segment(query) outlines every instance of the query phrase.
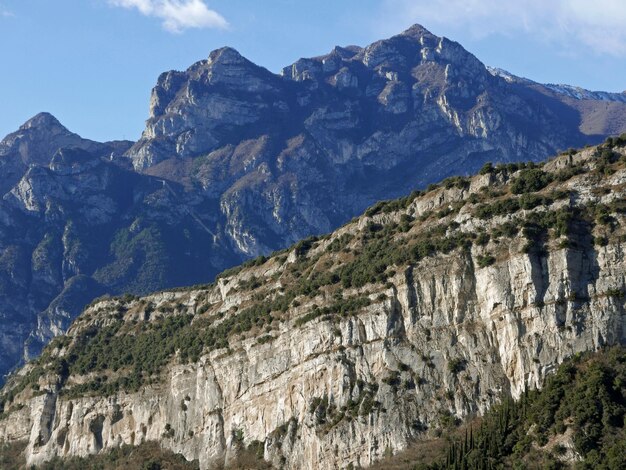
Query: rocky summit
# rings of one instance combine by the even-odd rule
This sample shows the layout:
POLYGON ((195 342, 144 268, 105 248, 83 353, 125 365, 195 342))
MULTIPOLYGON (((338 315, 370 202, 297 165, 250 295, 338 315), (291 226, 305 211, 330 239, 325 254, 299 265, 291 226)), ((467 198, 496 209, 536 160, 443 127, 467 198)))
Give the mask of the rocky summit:
MULTIPOLYGON (((505 396, 527 399, 526 391, 540 386, 565 358, 626 342, 625 190, 626 186, 626 135, 597 147, 567 152, 544 164, 486 164, 475 177, 451 177, 423 192, 373 205, 362 215, 329 235, 307 239, 269 258, 262 257, 225 272, 211 285, 159 292, 140 298, 129 296, 95 300, 64 335, 54 340, 40 357, 13 375, 1 394, 0 441, 23 444, 22 458, 29 464, 111 451, 124 445, 144 446, 154 441, 206 469, 231 463, 246 450, 276 468, 303 469, 360 468, 397 453, 418 441, 436 436, 453 421, 483 413, 505 396)), ((576 462, 591 453, 597 429, 584 428, 588 439, 581 439, 583 423, 624 426, 618 398, 614 409, 579 420, 565 419, 549 438, 564 449, 557 460, 576 462)), ((557 410, 566 383, 577 383, 570 395, 581 404, 591 384, 605 383, 615 393, 623 393, 623 383, 593 367, 588 378, 574 382, 573 368, 552 382, 545 402, 537 401, 533 409, 557 410)), ((493 423, 501 430, 512 415, 507 407, 493 423)), ((529 438, 550 428, 551 421, 529 430, 529 438)), ((619 447, 612 448, 611 462, 619 462, 619 447)), ((613 363, 623 371, 623 354, 613 363)), ((461 461, 453 451, 447 461, 461 461)))
POLYGON ((160 76, 151 96, 149 120, 139 142, 94 143, 69 132, 51 114, 40 114, 0 142, 0 374, 4 374, 22 360, 34 357, 52 337, 64 331, 86 303, 101 294, 144 294, 159 289, 212 281, 218 272, 256 255, 266 255, 306 237, 332 231, 379 200, 402 196, 453 174, 470 174, 487 162, 539 161, 561 149, 599 142, 608 135, 626 131, 626 104, 613 95, 547 86, 491 71, 458 44, 415 26, 401 34, 365 47, 337 47, 325 56, 299 60, 277 75, 248 61, 232 48, 221 48, 183 72, 170 71, 160 76))

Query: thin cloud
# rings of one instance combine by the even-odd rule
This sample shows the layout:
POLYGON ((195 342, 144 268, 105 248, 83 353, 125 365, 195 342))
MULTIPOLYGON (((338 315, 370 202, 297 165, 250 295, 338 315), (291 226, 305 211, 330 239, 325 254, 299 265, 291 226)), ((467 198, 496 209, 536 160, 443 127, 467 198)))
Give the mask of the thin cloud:
POLYGON ((143 15, 161 19, 163 27, 168 31, 175 33, 180 33, 186 29, 195 28, 201 28, 224 29, 228 28, 228 23, 223 16, 213 10, 209 9, 203 0, 109 0, 109 4, 113 6, 137 10, 143 15))
POLYGON ((542 40, 557 44, 566 52, 570 53, 581 47, 599 54, 621 57, 626 56, 626 3, 622 0, 553 0, 518 0, 514 1, 492 0, 386 0, 385 7, 387 16, 394 21, 417 22, 427 27, 441 26, 468 32, 478 38, 486 37, 497 34, 511 36, 522 34, 533 35, 542 40))

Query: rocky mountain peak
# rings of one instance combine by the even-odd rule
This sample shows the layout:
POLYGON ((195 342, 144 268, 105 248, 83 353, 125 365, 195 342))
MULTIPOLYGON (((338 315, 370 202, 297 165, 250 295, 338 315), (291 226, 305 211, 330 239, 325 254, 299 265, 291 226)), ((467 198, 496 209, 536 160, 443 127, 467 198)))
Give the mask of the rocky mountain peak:
POLYGON ((261 117, 271 108, 267 103, 276 103, 280 109, 285 106, 276 99, 281 79, 266 69, 251 62, 231 47, 224 47, 210 52, 208 59, 195 63, 184 72, 172 71, 162 74, 152 92, 148 125, 141 138, 127 153, 136 169, 142 169, 159 163, 168 158, 177 157, 197 156, 214 150, 221 141, 231 141, 241 138, 241 127, 261 121, 261 117))
POLYGON ((34 164, 47 166, 56 151, 64 147, 90 147, 94 142, 84 139, 68 130, 50 113, 42 112, 28 120, 15 132, 7 136, 0 144, 0 156, 12 156, 19 159, 23 164, 28 165, 34 164))
POLYGON ((56 117, 51 114, 47 112, 41 112, 36 115, 25 122, 19 129, 21 131, 29 130, 30 129, 43 130, 47 132, 53 131, 69 133, 69 132, 59 121, 56 117))
POLYGON ((235 49, 231 47, 226 46, 221 48, 214 50, 209 54, 209 64, 220 63, 226 65, 242 64, 251 62, 246 59, 235 49))
POLYGON ((0 154, 7 154, 11 149, 16 150, 20 146, 27 142, 35 143, 55 137, 74 135, 65 127, 51 113, 43 112, 36 115, 28 120, 18 128, 18 130, 6 136, 0 143, 0 154))
POLYGON ((273 87, 269 83, 276 79, 275 75, 264 68, 257 65, 244 57, 235 49, 231 47, 222 47, 211 52, 207 61, 198 63, 187 71, 192 78, 196 78, 204 84, 210 85, 221 83, 225 85, 241 91, 248 92, 264 91, 273 87), (201 72, 197 76, 193 73, 197 70, 201 72))
MULTIPOLYGON (((416 24, 400 34, 373 43, 362 50, 355 58, 361 62, 367 67, 385 75, 396 77, 396 73, 405 74, 404 81, 411 81, 410 75, 425 83, 432 82, 440 82, 450 79, 451 83, 456 84, 461 76, 465 76, 470 81, 477 79, 482 82, 487 74, 485 67, 477 58, 459 44, 444 37, 436 36, 421 25, 416 24), (444 69, 449 66, 443 77, 444 69)), ((482 88, 473 90, 482 93, 482 88)))
POLYGON ((410 27, 401 33, 399 36, 410 37, 410 38, 419 39, 426 36, 431 37, 436 37, 430 31, 423 26, 419 24, 415 24, 410 27))

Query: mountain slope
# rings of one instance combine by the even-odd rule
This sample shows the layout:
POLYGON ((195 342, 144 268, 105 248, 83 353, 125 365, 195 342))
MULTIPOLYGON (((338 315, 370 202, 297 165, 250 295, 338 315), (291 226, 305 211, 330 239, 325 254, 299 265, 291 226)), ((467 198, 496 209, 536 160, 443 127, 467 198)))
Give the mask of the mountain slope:
POLYGON ((50 115, 43 114, 34 118, 0 143, 1 182, 13 184, 0 201, 0 345, 0 371, 3 375, 23 357, 34 357, 53 336, 63 332, 86 304, 99 294, 128 292, 145 293, 164 287, 210 280, 223 266, 237 262, 239 258, 230 254, 189 211, 186 195, 179 185, 143 175, 117 165, 115 161, 131 144, 122 142, 101 144, 82 139, 66 130, 50 115))
POLYGON ((214 285, 158 293, 142 298, 101 299, 93 303, 64 335, 49 345, 41 358, 22 369, 2 391, 1 440, 29 442, 24 453, 30 464, 60 456, 84 455, 153 440, 189 459, 199 459, 201 468, 230 461, 243 448, 262 449, 265 460, 287 468, 332 468, 349 465, 366 466, 461 417, 484 412, 504 395, 519 397, 527 387, 536 388, 564 359, 575 353, 626 342, 624 232, 624 189, 626 181, 626 138, 612 139, 601 147, 565 154, 541 166, 533 164, 485 166, 477 177, 450 179, 424 193, 376 205, 360 217, 324 238, 306 240, 285 251, 222 274, 214 285))
POLYGON ((407 451, 382 461, 372 468, 388 470, 413 470, 466 468, 471 469, 498 468, 587 468, 613 470, 623 469, 626 458, 626 428, 624 420, 626 412, 626 347, 605 348, 595 354, 577 354, 563 363, 555 373, 549 376, 541 390, 528 391, 518 401, 506 399, 483 416, 457 429, 451 427, 445 438, 417 443, 407 451))
POLYGON ((579 120, 578 128, 584 135, 616 135, 622 133, 626 124, 626 92, 614 93, 587 90, 579 87, 561 84, 541 84, 528 79, 515 76, 501 69, 487 67, 494 76, 500 76, 510 84, 538 92, 549 100, 556 100, 570 109, 575 110, 579 120))
POLYGON ((152 290, 211 281, 217 272, 251 257, 281 249, 305 237, 331 231, 379 200, 401 196, 451 174, 475 172, 486 161, 542 160, 559 149, 596 142, 612 131, 626 131, 626 123, 617 120, 621 107, 605 114, 603 97, 584 100, 584 107, 570 105, 561 94, 514 83, 495 76, 457 43, 435 36, 417 25, 401 34, 365 47, 338 47, 325 56, 299 60, 277 75, 255 65, 230 48, 221 48, 185 71, 161 74, 152 94, 150 116, 140 142, 95 143, 71 133, 49 114, 38 115, 0 143, 0 376, 24 359, 37 355, 42 345, 64 330, 87 302, 100 294, 144 294, 152 290))

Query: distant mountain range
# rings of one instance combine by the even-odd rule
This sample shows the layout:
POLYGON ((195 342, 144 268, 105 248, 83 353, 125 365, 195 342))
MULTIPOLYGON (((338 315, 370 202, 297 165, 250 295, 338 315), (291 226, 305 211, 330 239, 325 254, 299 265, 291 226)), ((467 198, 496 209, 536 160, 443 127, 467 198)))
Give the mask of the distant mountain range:
POLYGON ((492 74, 503 78, 511 84, 517 84, 540 92, 548 97, 561 101, 568 107, 577 111, 580 120, 579 129, 587 135, 599 134, 621 134, 626 126, 626 116, 624 112, 624 104, 626 104, 626 91, 619 93, 615 93, 600 91, 591 91, 580 87, 563 84, 541 84, 528 79, 515 76, 504 70, 491 67, 486 67, 492 74))
POLYGON ((183 72, 173 71, 162 74, 152 92, 149 118, 140 141, 99 143, 86 140, 67 130, 52 116, 43 112, 0 142, 0 373, 6 373, 22 359, 35 356, 51 337, 64 331, 84 305, 100 294, 140 293, 212 280, 217 272, 251 257, 282 248, 308 236, 333 230, 379 200, 400 196, 451 175, 473 173, 486 162, 540 161, 562 149, 596 143, 608 136, 626 131, 626 104, 619 94, 593 93, 565 86, 542 85, 489 69, 457 43, 436 36, 417 25, 398 35, 364 47, 337 47, 325 56, 299 60, 277 75, 250 62, 232 48, 221 48, 183 72))
POLYGON ((626 91, 619 93, 599 91, 591 91, 577 86, 573 86, 565 84, 541 84, 528 79, 516 76, 505 70, 495 67, 487 66, 487 70, 495 76, 503 78, 510 83, 522 83, 537 86, 539 89, 544 88, 563 95, 579 100, 590 100, 616 102, 626 103, 626 91))

